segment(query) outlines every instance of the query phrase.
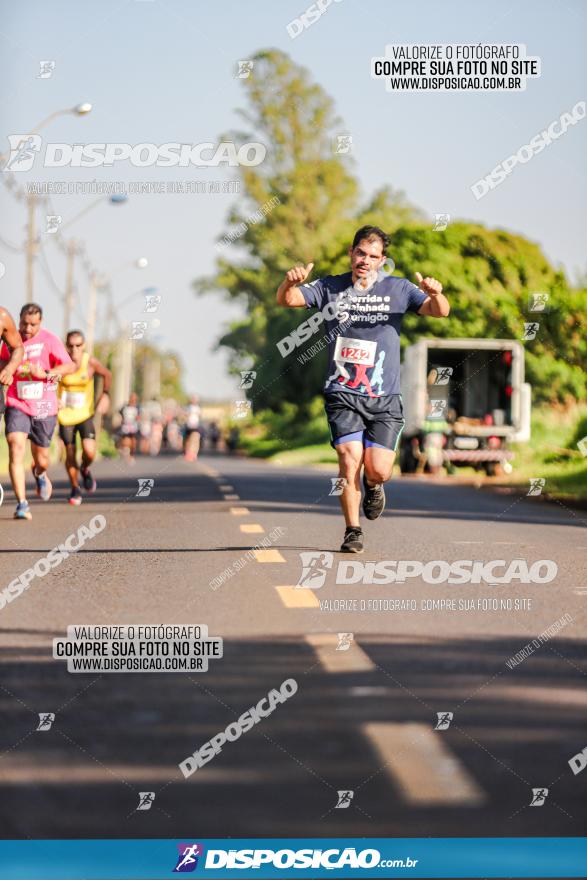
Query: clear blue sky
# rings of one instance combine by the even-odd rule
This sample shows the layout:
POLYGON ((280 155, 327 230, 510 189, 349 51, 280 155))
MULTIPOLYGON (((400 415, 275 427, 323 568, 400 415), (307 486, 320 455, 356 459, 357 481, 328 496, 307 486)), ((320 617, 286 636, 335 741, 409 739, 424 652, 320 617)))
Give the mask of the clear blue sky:
MULTIPOLYGON (((25 132, 52 111, 90 100, 95 108, 88 117, 60 117, 43 131, 46 142, 196 143, 215 140, 238 122, 234 109, 243 104, 244 90, 234 75, 234 65, 260 48, 279 47, 304 66, 333 98, 353 141, 356 170, 366 196, 386 182, 401 190, 430 215, 439 212, 517 231, 540 243, 548 257, 571 273, 586 266, 583 229, 586 209, 585 167, 587 120, 583 120, 480 201, 475 201, 469 186, 580 100, 587 99, 585 37, 586 3, 569 0, 492 0, 488 3, 459 0, 409 2, 344 0, 332 4, 320 20, 292 41, 285 25, 311 5, 305 0, 231 0, 217 5, 195 0, 103 0, 99 3, 29 1, 5 6, 0 28, 2 96, 0 108, 0 144, 7 147, 6 134, 25 132), (386 93, 383 82, 370 79, 370 61, 389 43, 518 42, 542 59, 542 78, 529 80, 524 93, 386 93), (54 60, 57 66, 51 79, 37 79, 40 60, 54 60)), ((107 272, 144 254, 150 261, 149 269, 120 271, 113 280, 118 302, 144 287, 157 287, 164 300, 159 314, 161 343, 177 349, 184 359, 190 388, 207 396, 234 397, 235 381, 227 376, 225 354, 211 352, 223 325, 240 311, 212 297, 197 299, 189 288, 193 278, 213 271, 216 239, 224 230, 224 219, 235 195, 136 194, 125 206, 100 205, 70 229, 85 242, 95 266, 107 272)), ((137 169, 125 163, 113 168, 36 170, 18 175, 21 180, 210 180, 226 178, 226 169, 137 169)), ((0 283, 0 302, 16 313, 24 298, 24 258, 0 245, 0 259, 7 269, 0 283)), ((0 236, 17 245, 24 240, 25 210, 0 187, 0 236)), ((35 295, 47 308, 47 326, 61 330, 61 304, 38 266, 35 295)), ((65 223, 96 197, 65 195, 52 198, 65 223)), ((44 236, 47 256, 56 281, 63 288, 66 269, 62 253, 44 236)), ((142 300, 137 293, 136 306, 124 309, 126 320, 141 319, 142 300)), ((85 275, 77 275, 81 298, 87 295, 85 275)))

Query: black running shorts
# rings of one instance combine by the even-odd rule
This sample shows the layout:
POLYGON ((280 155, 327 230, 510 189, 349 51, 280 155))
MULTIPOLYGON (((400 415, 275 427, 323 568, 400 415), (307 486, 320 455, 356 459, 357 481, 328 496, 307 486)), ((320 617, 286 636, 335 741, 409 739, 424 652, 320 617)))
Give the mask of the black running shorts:
POLYGON ((405 423, 401 395, 397 394, 375 397, 371 397, 345 392, 333 392, 325 395, 325 409, 331 436, 331 444, 334 448, 340 443, 354 440, 361 441, 364 447, 377 447, 395 451, 405 423))
POLYGON ((59 430, 60 437, 65 445, 75 445, 76 441, 76 434, 79 434, 81 440, 88 439, 96 439, 96 433, 93 416, 79 423, 70 426, 60 425, 59 430))

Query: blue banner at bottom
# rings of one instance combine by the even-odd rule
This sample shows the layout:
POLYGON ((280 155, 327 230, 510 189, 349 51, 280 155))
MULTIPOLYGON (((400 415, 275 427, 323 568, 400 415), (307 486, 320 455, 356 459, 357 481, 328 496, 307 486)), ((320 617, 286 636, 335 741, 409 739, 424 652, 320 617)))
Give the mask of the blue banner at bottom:
POLYGON ((395 878, 579 878, 587 875, 587 838, 435 838, 251 839, 115 840, 0 840, 0 880, 156 880, 190 874, 194 877, 213 877, 223 880, 240 877, 277 878, 395 878))

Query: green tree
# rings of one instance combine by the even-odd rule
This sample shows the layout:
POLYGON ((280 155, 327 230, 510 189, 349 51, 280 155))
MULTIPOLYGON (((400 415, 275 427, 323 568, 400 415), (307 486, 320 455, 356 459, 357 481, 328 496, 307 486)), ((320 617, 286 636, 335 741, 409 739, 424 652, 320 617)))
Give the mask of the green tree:
POLYGON ((391 249, 398 273, 413 280, 416 270, 440 279, 451 304, 451 314, 447 320, 437 321, 408 316, 403 324, 402 345, 410 344, 423 334, 444 337, 485 337, 523 340, 524 323, 538 322, 539 328, 535 339, 524 342, 527 380, 532 383, 534 403, 585 399, 586 390, 587 340, 584 323, 587 300, 587 293, 570 288, 563 272, 553 268, 535 243, 501 229, 489 230, 482 226, 465 223, 453 223, 443 232, 433 232, 431 226, 401 227, 393 236, 391 249), (529 309, 533 293, 548 293, 547 312, 533 312, 529 309))
POLYGON ((286 271, 293 263, 315 263, 312 278, 348 271, 348 248, 355 230, 365 223, 377 224, 393 235, 390 253, 396 264, 396 274, 413 279, 416 271, 436 276, 443 284, 453 309, 448 320, 421 319, 413 315, 405 316, 402 346, 423 336, 523 339, 524 322, 539 321, 540 327, 535 340, 525 342, 527 379, 534 385, 534 402, 584 400, 587 344, 583 318, 587 302, 586 290, 573 290, 562 272, 552 268, 536 244, 502 229, 490 230, 477 224, 453 223, 443 232, 434 232, 422 212, 412 206, 403 193, 385 185, 367 202, 362 204, 352 158, 336 151, 337 135, 344 130, 329 96, 310 77, 307 71, 277 49, 257 52, 251 76, 241 81, 247 92, 248 109, 239 111, 248 129, 226 135, 235 140, 264 142, 268 157, 259 167, 239 169, 244 197, 231 209, 214 276, 193 283, 198 294, 216 293, 244 305, 244 314, 218 341, 229 350, 231 370, 255 369, 258 377, 248 394, 256 410, 267 408, 285 413, 284 400, 295 404, 286 411, 293 426, 314 417, 313 401, 323 386, 326 352, 301 363, 297 359, 303 348, 283 359, 275 344, 308 316, 303 311, 277 308, 274 294, 286 271), (528 296, 536 292, 549 293, 549 312, 531 313, 528 296))
POLYGON ((244 141, 257 140, 267 145, 267 158, 260 167, 239 169, 244 197, 230 212, 225 242, 238 235, 232 243, 221 245, 216 276, 195 281, 195 290, 200 293, 221 292, 226 298, 244 303, 246 315, 231 326, 218 342, 232 351, 228 362, 234 372, 253 367, 259 375, 249 393, 255 408, 279 407, 282 400, 295 400, 299 406, 306 406, 321 387, 324 363, 320 356, 302 366, 293 354, 284 360, 275 344, 308 316, 276 307, 275 292, 286 271, 296 262, 314 262, 313 277, 348 269, 346 251, 359 217, 376 217, 390 229, 420 216, 403 195, 387 188, 376 194, 370 204, 360 211, 358 184, 352 172, 353 160, 337 151, 337 135, 344 129, 334 110, 333 102, 320 86, 312 82, 307 71, 277 49, 257 52, 251 75, 242 81, 247 93, 249 109, 240 111, 248 131, 232 132, 225 137, 244 141))

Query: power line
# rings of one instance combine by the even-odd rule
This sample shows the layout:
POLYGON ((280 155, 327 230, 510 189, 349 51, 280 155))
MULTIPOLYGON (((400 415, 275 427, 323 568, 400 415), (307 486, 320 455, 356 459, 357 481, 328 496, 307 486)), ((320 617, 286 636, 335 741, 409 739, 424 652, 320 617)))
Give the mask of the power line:
POLYGON ((56 292, 63 300, 64 296, 64 292, 55 280, 52 274, 47 258, 43 244, 39 240, 39 253, 41 256, 40 264, 44 271, 46 276, 56 292))
POLYGON ((26 250, 26 246, 16 246, 9 242, 0 235, 0 244, 6 248, 16 253, 22 253, 26 250))

